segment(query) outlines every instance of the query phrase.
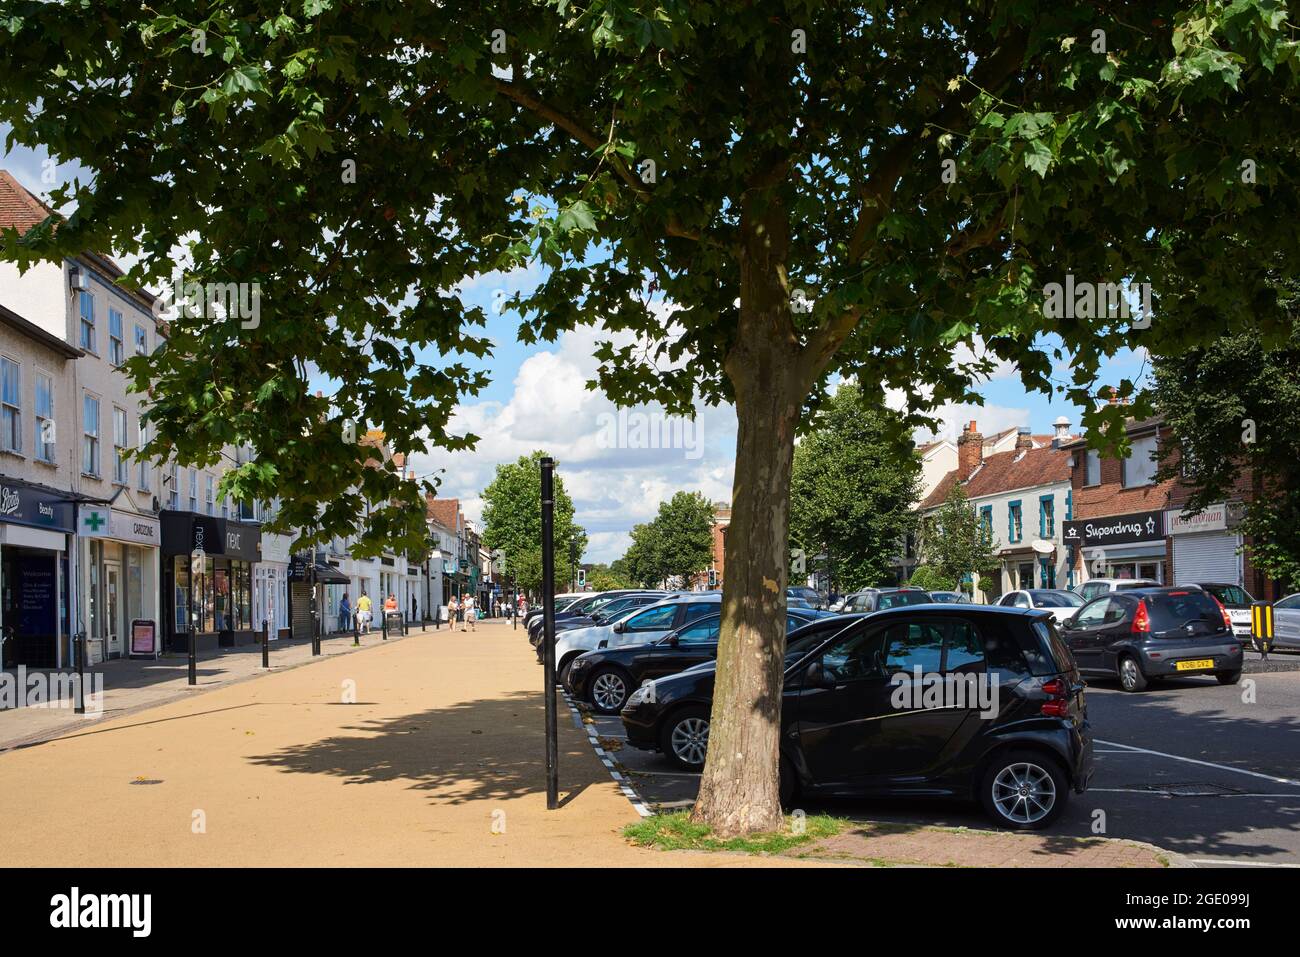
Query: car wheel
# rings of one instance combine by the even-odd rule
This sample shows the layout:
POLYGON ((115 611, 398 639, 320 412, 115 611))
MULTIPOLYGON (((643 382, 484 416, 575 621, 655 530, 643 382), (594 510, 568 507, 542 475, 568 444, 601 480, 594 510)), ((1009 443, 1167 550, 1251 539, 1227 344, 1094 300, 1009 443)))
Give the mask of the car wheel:
POLYGON ((1231 672, 1218 672, 1215 676, 1218 682, 1222 685, 1235 685, 1241 680, 1242 671, 1239 669, 1231 672))
POLYGON ((597 668, 587 681, 587 697, 596 712, 607 715, 616 714, 621 710, 629 695, 630 689, 630 682, 627 675, 622 669, 610 666, 597 668))
POLYGON ((563 686, 565 685, 572 662, 577 656, 573 655, 566 659, 557 667, 556 674, 556 681, 558 685, 563 686))
POLYGON ((1118 675, 1121 686, 1125 692, 1142 692, 1147 686, 1148 680, 1142 671, 1138 661, 1132 656, 1126 655, 1118 661, 1118 675))
POLYGON ((981 786, 981 799, 986 811, 999 825, 1019 830, 1034 830, 1047 827, 1060 816, 1068 798, 1068 783, 1057 762, 1032 751, 1011 751, 1001 755, 986 769, 981 786))
POLYGON ((691 706, 675 712, 664 725, 661 734, 661 745, 664 755, 677 767, 691 771, 702 769, 707 751, 710 717, 709 711, 705 707, 691 706))

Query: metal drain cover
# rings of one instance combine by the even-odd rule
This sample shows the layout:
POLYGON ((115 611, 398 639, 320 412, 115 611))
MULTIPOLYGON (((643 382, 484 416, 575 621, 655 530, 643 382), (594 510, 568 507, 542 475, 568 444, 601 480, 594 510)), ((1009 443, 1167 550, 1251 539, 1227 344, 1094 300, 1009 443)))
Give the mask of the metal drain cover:
POLYGON ((1204 797, 1228 795, 1245 793, 1240 789, 1213 783, 1194 782, 1190 783, 1157 784, 1141 786, 1143 790, 1183 797, 1204 797))

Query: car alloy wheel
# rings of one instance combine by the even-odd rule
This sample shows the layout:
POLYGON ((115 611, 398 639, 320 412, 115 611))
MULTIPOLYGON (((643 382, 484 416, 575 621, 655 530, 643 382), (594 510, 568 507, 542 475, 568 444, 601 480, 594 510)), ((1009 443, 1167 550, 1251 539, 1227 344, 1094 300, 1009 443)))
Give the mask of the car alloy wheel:
POLYGON ((1027 761, 1004 766, 992 781, 992 801, 999 814, 1009 822, 1020 827, 1029 827, 1045 819, 1052 811, 1058 798, 1056 784, 1051 774, 1040 766, 1027 761))
POLYGON ((1126 656, 1119 661, 1119 675, 1121 684, 1124 690, 1130 692, 1142 691, 1146 687, 1147 683, 1135 658, 1126 656))
POLYGON ((626 679, 616 670, 601 670, 590 679, 590 693, 591 701, 596 710, 604 714, 614 714, 621 710, 628 696, 628 685, 626 679))
POLYGON ((687 716, 677 720, 672 729, 670 739, 673 756, 684 765, 694 767, 703 766, 706 757, 709 731, 709 720, 696 716, 687 716))

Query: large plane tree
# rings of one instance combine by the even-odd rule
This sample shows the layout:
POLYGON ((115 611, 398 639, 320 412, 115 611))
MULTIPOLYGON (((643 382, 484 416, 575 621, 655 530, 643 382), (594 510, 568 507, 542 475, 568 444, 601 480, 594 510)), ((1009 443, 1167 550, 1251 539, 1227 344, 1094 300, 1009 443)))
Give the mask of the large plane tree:
MULTIPOLYGON (((462 304, 457 284, 484 271, 541 263, 543 281, 514 302, 522 340, 550 339, 579 323, 603 323, 598 386, 622 403, 652 401, 682 412, 701 402, 732 402, 739 424, 711 745, 694 814, 724 835, 776 826, 790 471, 796 430, 836 374, 906 399, 910 416, 969 396, 971 377, 996 359, 1014 362, 1029 389, 1067 388, 1085 400, 1101 358, 1127 345, 1169 353, 1240 324, 1275 330, 1282 318, 1261 269, 1296 252, 1296 41, 1283 4, 1269 0, 1061 3, 1036 0, 917 0, 910 2, 595 0, 483 5, 402 0, 83 0, 58 3, 0 0, 0 118, 12 125, 11 140, 81 164, 90 175, 54 191, 71 216, 4 241, 4 255, 24 262, 92 248, 143 257, 132 278, 157 285, 171 273, 168 253, 187 242, 193 283, 260 283, 260 321, 195 309, 174 321, 166 348, 132 363, 139 384, 154 389, 152 451, 205 459, 227 441, 249 442, 259 455, 231 480, 236 495, 286 497, 285 522, 338 531, 358 514, 350 490, 374 502, 372 536, 418 535, 417 488, 365 463, 339 418, 381 427, 398 452, 472 442, 447 428, 454 397, 483 383, 462 356, 488 352, 481 311, 462 304), (1143 283, 1156 314, 1126 319, 1126 283, 1143 283), (313 368, 331 381, 334 395, 318 397, 308 383, 313 368)), ((1095 432, 1118 406, 1086 417, 1095 432)))

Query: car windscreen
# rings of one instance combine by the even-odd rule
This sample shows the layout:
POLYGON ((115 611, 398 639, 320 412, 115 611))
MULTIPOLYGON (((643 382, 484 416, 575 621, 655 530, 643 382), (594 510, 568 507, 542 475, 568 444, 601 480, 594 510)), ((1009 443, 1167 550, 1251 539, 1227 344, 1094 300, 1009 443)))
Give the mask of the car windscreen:
POLYGON ((1047 590, 1031 590, 1030 594, 1036 607, 1081 607, 1084 603, 1081 597, 1070 592, 1047 590))
POLYGON ((1195 591, 1176 591, 1155 593, 1143 596, 1150 617, 1151 629, 1157 632, 1189 629, 1193 632, 1219 631, 1225 627, 1222 612, 1214 598, 1199 590, 1195 591))
POLYGON ((1236 608, 1249 608, 1253 600, 1241 587, 1234 585, 1206 585, 1202 588, 1211 594, 1227 607, 1236 608))
POLYGON ((885 592, 878 595, 877 604, 877 610, 882 610, 890 608, 932 603, 930 597, 925 591, 900 591, 896 592, 885 592))

